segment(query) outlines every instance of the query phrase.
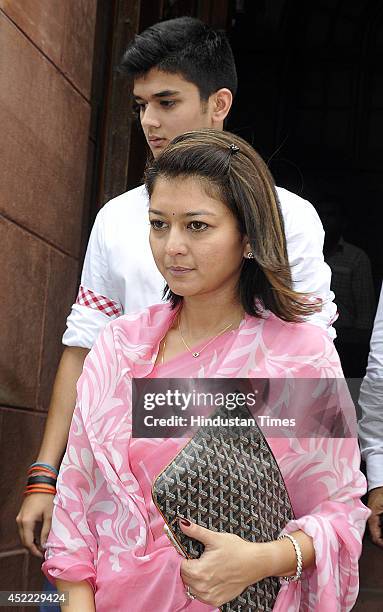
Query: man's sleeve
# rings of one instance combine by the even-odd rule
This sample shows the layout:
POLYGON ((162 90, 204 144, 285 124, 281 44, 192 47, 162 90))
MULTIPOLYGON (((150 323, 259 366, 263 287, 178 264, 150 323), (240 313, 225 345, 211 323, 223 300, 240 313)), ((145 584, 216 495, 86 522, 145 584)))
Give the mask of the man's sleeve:
POLYGON ((326 330, 331 338, 336 337, 335 330, 331 327, 337 317, 337 309, 334 301, 334 293, 330 290, 331 278, 331 270, 324 260, 323 253, 324 231, 318 215, 314 208, 309 202, 286 190, 278 188, 278 193, 284 221, 289 261, 291 269, 294 291, 310 294, 312 301, 318 304, 318 311, 309 317, 309 322, 317 325, 326 330))
POLYGON ((123 314, 122 306, 113 283, 113 275, 109 269, 108 254, 105 242, 106 206, 97 215, 88 244, 81 277, 81 282, 76 300, 67 319, 67 327, 62 340, 64 345, 78 347, 88 348, 92 347, 100 332, 110 320, 123 314))
POLYGON ((371 339, 367 370, 361 386, 359 402, 362 411, 362 415, 359 425, 359 434, 362 456, 366 462, 368 486, 369 490, 383 485, 383 285, 382 287, 379 303, 371 339))

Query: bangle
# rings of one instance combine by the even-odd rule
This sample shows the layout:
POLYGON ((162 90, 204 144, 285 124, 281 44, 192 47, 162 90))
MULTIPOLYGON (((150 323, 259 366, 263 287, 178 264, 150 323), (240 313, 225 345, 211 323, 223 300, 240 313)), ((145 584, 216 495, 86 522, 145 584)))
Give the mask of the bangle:
POLYGON ((45 464, 33 463, 28 470, 28 480, 23 494, 26 496, 36 493, 44 493, 54 495, 56 494, 56 486, 58 471, 52 466, 45 464))
POLYGON ((281 579, 287 582, 293 582, 298 581, 301 577, 303 567, 302 554, 300 546, 296 539, 292 535, 288 534, 283 534, 278 537, 277 540, 281 540, 287 537, 291 542, 293 544, 296 556, 296 560, 297 564, 296 569, 296 573, 292 576, 282 576, 281 579))
POLYGON ((42 493, 54 495, 56 494, 56 488, 46 484, 36 484, 34 485, 27 485, 24 491, 24 495, 27 496, 36 493, 42 493))
POLYGON ((41 467, 30 467, 27 473, 28 477, 38 475, 43 475, 51 477, 57 480, 57 474, 48 469, 41 467))
POLYGON ((27 485, 42 484, 47 484, 56 487, 56 485, 57 479, 42 475, 37 475, 39 476, 30 476, 27 481, 27 485))
POLYGON ((58 470, 54 467, 49 464, 48 464, 37 462, 31 464, 29 469, 38 467, 41 468, 45 468, 50 471, 54 473, 57 477, 58 475, 58 470))

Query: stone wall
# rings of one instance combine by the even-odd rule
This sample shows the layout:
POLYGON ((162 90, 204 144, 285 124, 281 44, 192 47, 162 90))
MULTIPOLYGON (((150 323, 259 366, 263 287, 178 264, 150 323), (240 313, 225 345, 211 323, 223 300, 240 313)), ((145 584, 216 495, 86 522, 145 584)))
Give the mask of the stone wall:
POLYGON ((94 141, 90 134, 92 73, 97 0, 0 0, 0 161, 1 175, 0 198, 1 289, 0 338, 0 460, 2 474, 0 480, 0 590, 41 588, 40 562, 30 557, 20 545, 15 520, 21 502, 27 466, 35 459, 42 433, 53 380, 61 353, 61 336, 65 326, 65 320, 76 293, 82 245, 82 234, 89 203, 88 176, 93 157, 94 141))

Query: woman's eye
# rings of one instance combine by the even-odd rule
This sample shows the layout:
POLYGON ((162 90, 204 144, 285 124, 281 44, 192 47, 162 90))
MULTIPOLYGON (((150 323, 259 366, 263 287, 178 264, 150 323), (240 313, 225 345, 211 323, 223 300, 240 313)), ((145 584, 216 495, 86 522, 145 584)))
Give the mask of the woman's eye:
POLYGON ((188 226, 191 230, 197 232, 202 231, 208 228, 208 226, 206 223, 199 221, 192 221, 188 226))
POLYGON ((166 229, 167 225, 166 223, 160 220, 150 220, 150 224, 153 229, 159 231, 157 230, 161 230, 166 229))

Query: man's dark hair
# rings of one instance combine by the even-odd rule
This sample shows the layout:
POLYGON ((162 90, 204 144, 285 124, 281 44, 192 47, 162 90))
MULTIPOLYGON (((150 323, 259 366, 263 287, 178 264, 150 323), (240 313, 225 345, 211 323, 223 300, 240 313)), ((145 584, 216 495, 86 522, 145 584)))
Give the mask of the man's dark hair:
POLYGON ((180 74, 184 79, 196 85, 199 91, 201 100, 205 101, 214 93, 222 88, 227 88, 235 95, 237 88, 237 74, 233 54, 225 33, 213 29, 199 20, 191 17, 181 17, 155 24, 136 36, 124 54, 119 71, 127 73, 135 78, 145 75, 151 68, 156 68, 164 72, 180 74))

